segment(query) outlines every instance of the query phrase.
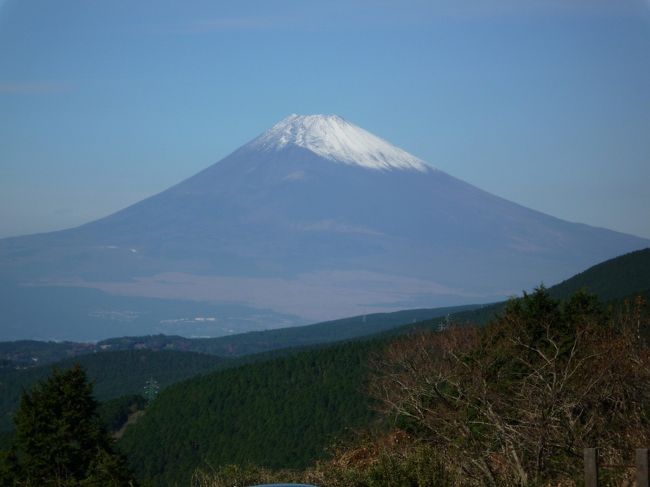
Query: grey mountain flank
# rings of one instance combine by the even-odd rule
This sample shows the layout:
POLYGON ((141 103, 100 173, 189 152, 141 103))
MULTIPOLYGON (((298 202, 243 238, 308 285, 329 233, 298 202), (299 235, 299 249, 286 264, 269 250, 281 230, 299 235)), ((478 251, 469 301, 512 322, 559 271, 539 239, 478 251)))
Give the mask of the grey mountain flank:
POLYGON ((218 335, 255 329, 279 327, 374 312, 494 301, 543 283, 554 284, 598 262, 650 245, 648 240, 600 228, 563 221, 492 195, 430 166, 423 161, 339 117, 292 115, 227 157, 181 183, 103 219, 63 231, 0 240, 0 282, 4 314, 0 339, 31 338, 99 339, 120 334, 166 333, 218 335), (41 314, 50 313, 49 329, 41 314))

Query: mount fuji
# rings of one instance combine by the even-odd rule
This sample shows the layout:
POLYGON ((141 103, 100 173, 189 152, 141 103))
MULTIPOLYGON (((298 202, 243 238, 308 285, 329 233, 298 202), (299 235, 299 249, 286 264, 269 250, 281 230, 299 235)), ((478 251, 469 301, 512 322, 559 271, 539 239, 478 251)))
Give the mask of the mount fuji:
POLYGON ((237 331, 292 325, 381 311, 494 301, 542 283, 553 284, 603 260, 650 245, 647 239, 565 221, 524 207, 488 193, 439 170, 403 150, 337 116, 290 116, 225 158, 179 184, 105 218, 69 230, 0 240, 0 280, 2 309, 0 339, 35 338, 98 339, 121 334, 166 333, 215 336, 237 331))

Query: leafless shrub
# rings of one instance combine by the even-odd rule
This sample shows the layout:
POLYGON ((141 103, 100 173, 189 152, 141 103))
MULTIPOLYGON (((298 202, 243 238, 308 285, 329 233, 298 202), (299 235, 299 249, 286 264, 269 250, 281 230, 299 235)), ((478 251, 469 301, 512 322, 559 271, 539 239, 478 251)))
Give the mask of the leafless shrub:
POLYGON ((646 405, 650 404, 650 355, 641 338, 639 303, 614 321, 605 319, 589 297, 578 295, 562 308, 541 289, 510 307, 501 319, 482 330, 469 327, 453 327, 443 332, 422 332, 394 341, 374 363, 372 369, 376 371, 371 384, 371 394, 381 402, 383 412, 416 436, 429 442, 443 457, 448 468, 470 482, 485 485, 535 485, 568 482, 581 476, 582 447, 600 446, 608 463, 627 462, 626 454, 648 443, 649 433, 646 405))

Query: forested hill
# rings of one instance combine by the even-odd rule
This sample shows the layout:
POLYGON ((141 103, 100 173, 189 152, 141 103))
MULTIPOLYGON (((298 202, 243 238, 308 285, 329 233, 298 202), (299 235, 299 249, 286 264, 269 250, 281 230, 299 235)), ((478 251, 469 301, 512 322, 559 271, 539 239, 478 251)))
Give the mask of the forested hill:
POLYGON ((272 467, 286 467, 299 468, 327 455, 327 448, 338 438, 344 437, 351 428, 368 424, 372 414, 367 397, 364 393, 368 354, 379 345, 374 340, 343 344, 324 349, 306 351, 269 361, 226 370, 173 385, 162 392, 136 424, 128 428, 119 445, 127 455, 140 477, 152 480, 155 485, 186 485, 195 468, 221 465, 231 463, 245 465, 250 463, 272 467))
MULTIPOLYGON (((292 355, 219 372, 170 386, 155 402, 138 423, 128 429, 119 444, 128 457, 140 477, 153 481, 153 485, 184 485, 198 466, 208 471, 228 464, 251 465, 274 468, 301 468, 329 455, 328 447, 345 436, 347 430, 371 428, 372 408, 366 395, 366 380, 378 367, 370 357, 378 357, 395 336, 393 330, 372 340, 355 341, 296 353, 292 355)), ((567 319, 576 307, 584 306, 600 319, 608 316, 604 306, 591 298, 578 295, 570 305, 552 301, 547 290, 540 289, 507 307, 513 310, 536 310, 535 303, 544 302, 567 319)))
MULTIPOLYGON (((579 290, 583 290, 598 297, 604 303, 616 306, 620 305, 622 300, 633 298, 640 295, 650 300, 650 247, 643 250, 632 252, 598 264, 560 283, 548 288, 549 294, 556 299, 567 299, 579 290)), ((451 322, 458 324, 486 324, 504 310, 507 301, 474 307, 453 313, 448 317, 451 322)), ((428 327, 444 327, 447 316, 435 318, 430 322, 417 323, 413 325, 406 325, 394 329, 393 333, 400 334, 411 328, 428 327)))
MULTIPOLYGON (((391 313, 381 313, 344 319, 302 327, 282 329, 211 339, 189 339, 181 337, 160 335, 148 337, 126 337, 100 342, 93 350, 76 343, 19 342, 15 350, 23 360, 27 359, 31 346, 46 360, 78 351, 84 354, 58 361, 53 364, 15 368, 16 364, 10 362, 0 370, 0 432, 12 429, 12 414, 17 409, 22 391, 50 374, 53 366, 64 369, 78 362, 87 370, 89 378, 95 382, 95 395, 101 401, 125 395, 141 393, 145 383, 151 376, 163 387, 205 372, 252 362, 262 361, 288 354, 306 347, 319 346, 335 341, 343 341, 371 335, 402 324, 443 315, 472 306, 410 310, 391 313), (235 357, 226 358, 215 355, 220 353, 235 357), (125 350, 107 351, 113 348, 125 348, 125 350)), ((4 343, 6 351, 11 349, 4 343)))
POLYGON ((549 289, 552 296, 559 298, 565 298, 580 289, 585 289, 589 292, 595 294, 605 301, 622 299, 637 294, 650 295, 650 247, 639 251, 632 252, 598 264, 549 289))
MULTIPOLYGON (((76 362, 86 369, 89 379, 93 381, 95 397, 99 400, 105 400, 128 394, 142 394, 146 381, 151 378, 155 379, 162 388, 179 381, 229 365, 228 359, 203 354, 171 351, 157 352, 146 350, 132 351, 106 352, 80 356, 55 363, 55 367, 62 369, 71 368, 76 362)), ((23 390, 27 390, 34 384, 51 374, 53 366, 49 365, 27 369, 11 370, 4 369, 0 374, 0 431, 13 429, 12 415, 18 406, 23 390)))
POLYGON ((406 310, 388 313, 377 313, 347 318, 304 326, 268 330, 214 338, 188 338, 170 335, 132 336, 108 339, 92 344, 69 342, 43 342, 27 340, 14 342, 0 342, 0 359, 7 361, 5 368, 13 365, 28 366, 48 363, 83 354, 122 350, 136 350, 141 349, 187 351, 217 355, 227 357, 248 355, 290 347, 299 347, 352 339, 377 333, 409 323, 433 318, 476 307, 471 305, 439 308, 406 310))

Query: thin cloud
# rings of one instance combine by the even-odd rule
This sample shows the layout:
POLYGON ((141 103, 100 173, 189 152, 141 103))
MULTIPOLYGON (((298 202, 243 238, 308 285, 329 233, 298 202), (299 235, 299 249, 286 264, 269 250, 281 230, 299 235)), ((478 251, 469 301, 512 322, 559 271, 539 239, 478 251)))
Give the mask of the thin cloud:
POLYGON ((25 95, 34 94, 47 94, 62 93, 70 91, 71 87, 67 84, 61 83, 39 82, 15 82, 13 83, 0 83, 0 94, 21 94, 25 95))

